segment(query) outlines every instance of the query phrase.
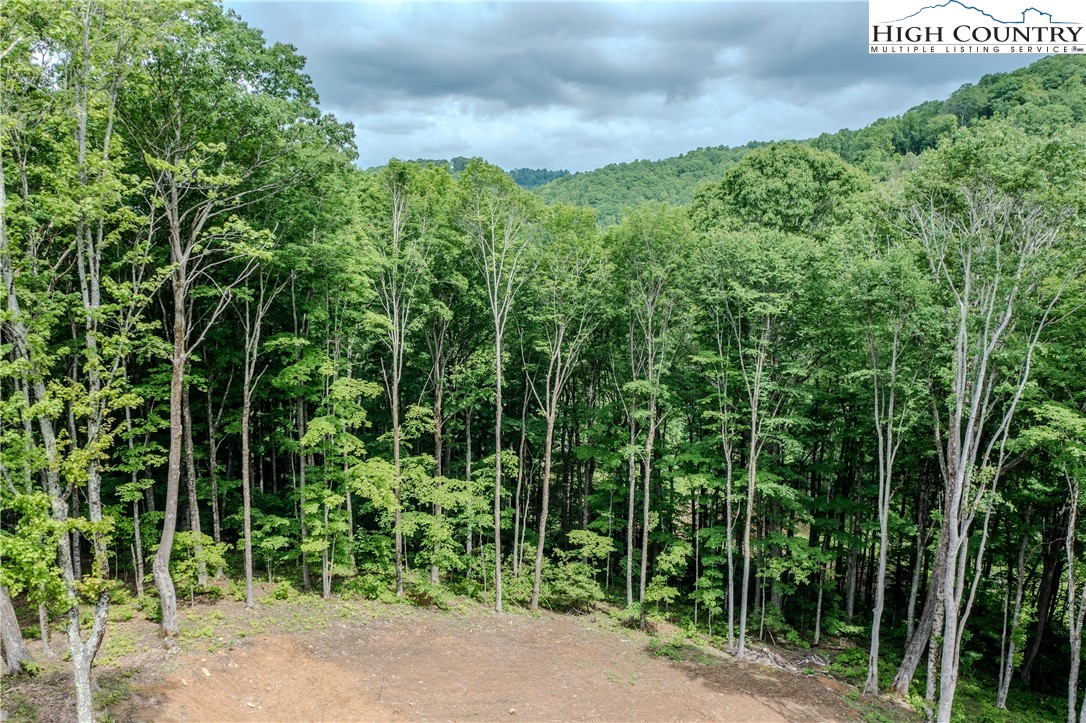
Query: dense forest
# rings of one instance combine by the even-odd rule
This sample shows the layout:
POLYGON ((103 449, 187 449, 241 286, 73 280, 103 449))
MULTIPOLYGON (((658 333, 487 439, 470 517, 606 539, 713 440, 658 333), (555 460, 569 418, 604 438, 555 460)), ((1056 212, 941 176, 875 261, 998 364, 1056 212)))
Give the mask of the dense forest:
POLYGON ((1086 64, 1080 56, 1051 57, 864 128, 802 142, 704 150, 661 164, 636 163, 556 180, 533 194, 485 161, 389 164, 366 172, 354 166, 353 128, 322 112, 301 57, 208 0, 139 5, 9 0, 0 7, 0 451, 0 632, 9 673, 26 664, 25 635, 64 637, 81 721, 93 719, 91 671, 115 602, 135 597, 176 646, 178 605, 232 585, 251 607, 259 580, 323 596, 471 595, 493 606, 582 610, 609 600, 637 627, 670 617, 742 658, 756 640, 789 646, 841 645, 866 674, 865 693, 898 696, 940 721, 981 716, 1086 720, 1080 665, 1086 604, 1086 494, 1086 287, 1086 64))

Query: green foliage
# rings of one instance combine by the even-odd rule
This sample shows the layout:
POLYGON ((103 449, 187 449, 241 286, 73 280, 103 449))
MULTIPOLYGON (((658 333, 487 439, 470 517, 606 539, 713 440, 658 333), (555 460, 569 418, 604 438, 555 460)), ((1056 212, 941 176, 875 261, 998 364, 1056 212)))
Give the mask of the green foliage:
POLYGON ((227 543, 217 543, 209 536, 201 533, 199 537, 200 544, 197 550, 195 533, 188 531, 178 531, 175 538, 175 554, 171 560, 171 575, 179 589, 189 591, 191 596, 197 593, 206 594, 211 588, 204 589, 197 586, 197 571, 201 561, 207 568, 214 569, 225 565, 225 556, 230 547, 227 543))
POLYGON ((676 205, 686 204, 693 198, 695 190, 701 183, 718 179, 742 157, 762 144, 752 143, 739 148, 717 147, 698 149, 679 156, 658 161, 641 160, 628 163, 612 164, 600 169, 559 178, 534 190, 546 201, 589 207, 597 211, 600 224, 606 227, 617 224, 627 210, 646 202, 661 202, 676 205))
POLYGON ((272 600, 287 600, 292 599, 298 595, 298 593, 290 582, 285 580, 278 582, 268 595, 272 600))

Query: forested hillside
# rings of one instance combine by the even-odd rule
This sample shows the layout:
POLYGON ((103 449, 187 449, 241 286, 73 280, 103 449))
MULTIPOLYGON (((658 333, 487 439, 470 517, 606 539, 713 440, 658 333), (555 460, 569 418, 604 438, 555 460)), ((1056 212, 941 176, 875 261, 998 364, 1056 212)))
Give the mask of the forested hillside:
POLYGON ((447 166, 394 162, 370 172, 356 168, 352 129, 322 111, 301 57, 210 1, 140 5, 7 1, 0 11, 0 271, 5 297, 0 335, 0 631, 9 672, 27 665, 26 636, 63 637, 72 668, 79 719, 94 718, 91 671, 115 607, 133 605, 159 623, 164 646, 178 645, 178 607, 228 587, 255 608, 254 579, 318 596, 437 599, 455 592, 494 607, 580 611, 608 601, 636 628, 668 619, 743 659, 762 643, 836 651, 835 669, 857 676, 865 692, 905 699, 937 720, 1081 720, 1086 714, 1079 671, 1086 605, 1086 345, 1086 139, 1082 57, 1051 57, 1015 74, 988 77, 941 104, 815 141, 691 152, 683 162, 609 167, 600 197, 629 198, 635 176, 659 199, 608 217, 582 173, 540 190, 578 189, 575 204, 545 203, 499 169, 475 158, 454 175, 447 166), (655 182, 628 169, 661 169, 655 182))
MULTIPOLYGON (((944 101, 934 100, 920 104, 897 117, 880 119, 859 130, 844 129, 801 142, 833 153, 881 179, 893 174, 904 157, 934 148, 940 138, 961 126, 968 126, 992 117, 1005 119, 1035 135, 1050 135, 1057 130, 1086 121, 1086 65, 1072 57, 1067 59, 1051 57, 1010 73, 986 75, 978 83, 965 85, 944 101)), ((673 158, 616 164, 562 178, 540 187, 537 191, 544 200, 588 206, 597 210, 602 225, 616 224, 626 210, 646 201, 660 201, 679 205, 689 203, 700 183, 717 180, 748 151, 765 144, 753 142, 739 148, 701 148, 673 158)))
MULTIPOLYGON (((516 168, 508 171, 508 174, 520 188, 530 189, 538 187, 555 179, 570 175, 568 171, 562 170, 557 171, 545 169, 516 168)), ((438 166, 447 169, 454 177, 466 169, 472 159, 459 156, 448 160, 422 159, 415 159, 409 162, 423 166, 438 166)), ((370 168, 371 172, 379 171, 381 168, 370 168)))
POLYGON ((597 210, 600 224, 608 226, 618 223, 626 210, 644 202, 658 202, 681 205, 692 201, 694 191, 701 183, 718 179, 747 152, 764 144, 751 143, 741 148, 717 147, 696 149, 680 156, 656 161, 642 160, 608 165, 602 168, 559 178, 537 188, 536 193, 546 201, 584 206, 597 210))

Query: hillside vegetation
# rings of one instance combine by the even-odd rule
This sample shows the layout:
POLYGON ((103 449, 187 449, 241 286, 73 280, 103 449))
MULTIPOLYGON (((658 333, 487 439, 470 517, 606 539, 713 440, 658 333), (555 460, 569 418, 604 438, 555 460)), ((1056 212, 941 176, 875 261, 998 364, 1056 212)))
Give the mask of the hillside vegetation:
MULTIPOLYGON (((934 148, 940 139, 958 127, 969 126, 988 118, 1003 118, 1032 134, 1043 136, 1086 121, 1086 63, 1081 55, 1050 57, 1010 73, 986 75, 975 84, 965 84, 945 100, 932 100, 916 106, 896 117, 879 119, 859 130, 844 129, 799 142, 834 153, 850 163, 881 178, 893 173, 906 156, 934 148)), ((643 160, 608 165, 603 168, 562 177, 535 189, 543 200, 591 207, 597 211, 600 223, 609 227, 620 220, 625 210, 646 201, 683 205, 691 201, 699 184, 720 179, 725 171, 751 150, 766 144, 754 142, 737 148, 719 147, 696 149, 679 156, 656 161, 643 160)))
MULTIPOLYGON (((355 618, 357 598, 439 605, 459 595, 486 606, 510 651, 542 625, 534 614, 512 627, 510 610, 613 611, 618 625, 647 631, 670 624, 743 662, 765 661, 765 643, 794 651, 831 647, 833 672, 926 711, 934 721, 1083 720, 1081 663, 1086 603, 1086 152, 1083 58, 1054 57, 865 128, 808 141, 701 150, 667 162, 627 164, 554 181, 535 195, 481 158, 358 169, 352 128, 321 110, 303 59, 211 0, 142 4, 4 1, 0 109, 0 639, 8 672, 38 670, 31 651, 66 650, 51 667, 81 722, 96 718, 95 667, 121 617, 155 622, 154 646, 186 647, 185 608, 230 589, 239 613, 255 623, 264 579, 275 597, 320 596, 324 608, 355 618), (564 186, 583 194, 564 204, 541 199, 564 186)), ((424 671, 393 667, 417 656, 396 639, 389 648, 334 647, 348 666, 377 649, 367 664, 425 689, 446 672, 436 634, 413 642, 438 659, 424 671)), ((516 686, 533 661, 494 653, 449 689, 468 698, 506 674, 516 686)), ((554 660, 572 660, 585 641, 563 633, 544 641, 554 660)), ((621 711, 580 705, 542 718, 622 718, 621 711)), ((572 703, 568 685, 543 683, 539 696, 572 703)), ((275 676, 290 700, 305 699, 304 683, 275 676)), ((200 625, 200 637, 218 637, 213 618, 200 625)))

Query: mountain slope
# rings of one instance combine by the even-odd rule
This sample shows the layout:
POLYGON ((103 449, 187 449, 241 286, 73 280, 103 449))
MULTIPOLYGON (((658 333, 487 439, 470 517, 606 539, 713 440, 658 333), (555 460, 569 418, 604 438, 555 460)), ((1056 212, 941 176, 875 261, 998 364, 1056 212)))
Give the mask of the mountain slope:
MULTIPOLYGON (((1050 56, 1011 73, 985 75, 975 84, 965 84, 945 100, 933 100, 918 105, 895 117, 879 119, 858 130, 844 129, 800 142, 831 152, 875 176, 886 176, 902 157, 935 147, 940 137, 957 127, 995 117, 1004 118, 1037 135, 1050 135, 1060 129, 1086 123, 1086 55, 1050 56)), ((660 160, 613 164, 597 170, 565 176, 534 189, 544 200, 588 206, 597 210, 601 225, 617 224, 626 209, 645 201, 662 201, 677 205, 690 202, 698 184, 721 178, 726 170, 751 150, 766 144, 750 143, 745 146, 700 148, 676 157, 660 160)))

